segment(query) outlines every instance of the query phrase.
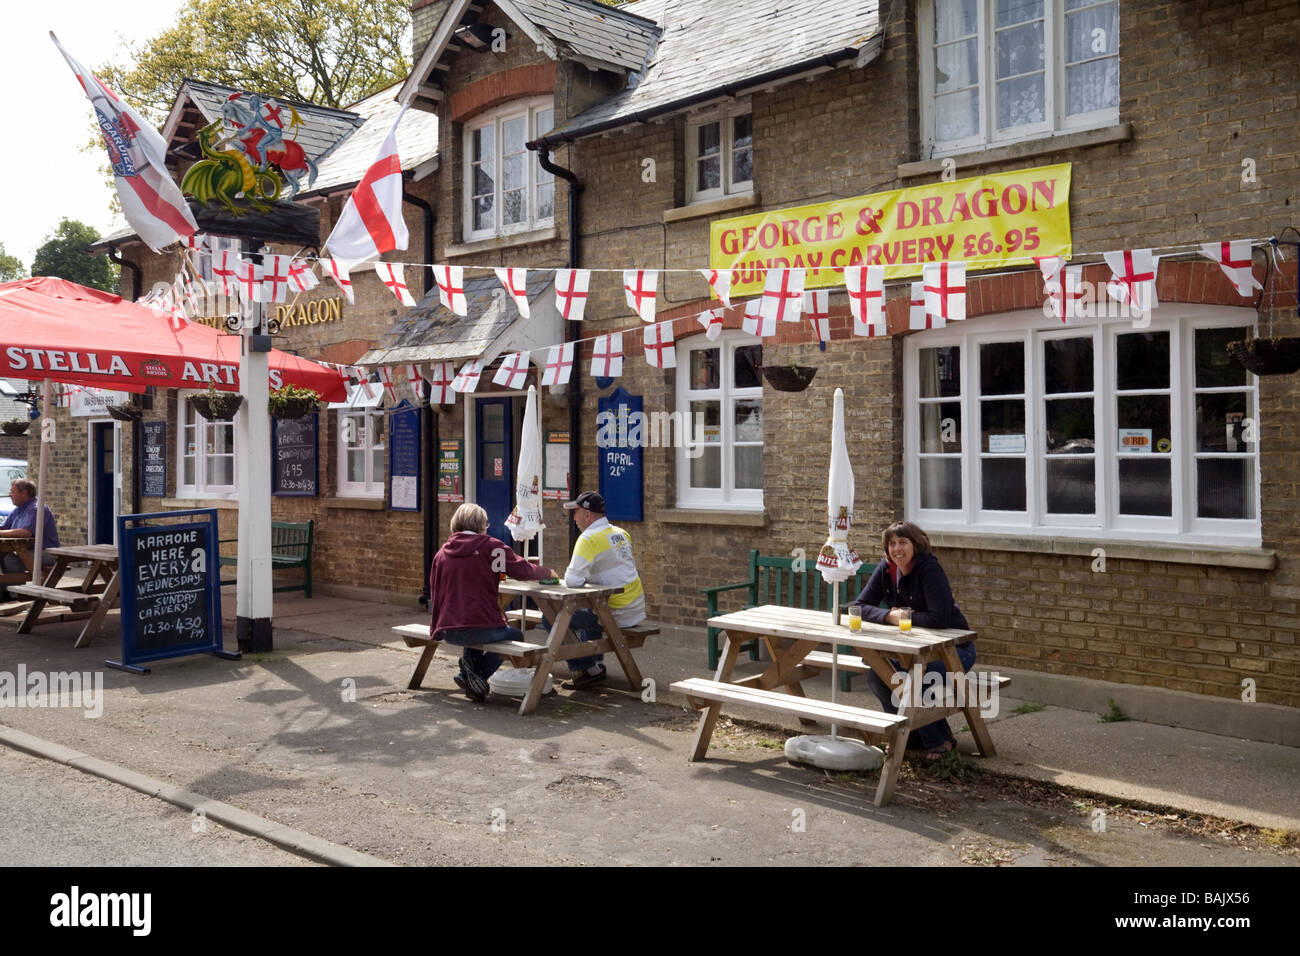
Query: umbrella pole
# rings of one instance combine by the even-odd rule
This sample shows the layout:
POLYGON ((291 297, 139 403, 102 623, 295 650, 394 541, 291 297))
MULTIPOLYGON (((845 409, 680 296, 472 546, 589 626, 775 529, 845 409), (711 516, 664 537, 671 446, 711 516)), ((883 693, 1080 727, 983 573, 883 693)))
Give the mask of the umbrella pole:
POLYGON ((39 460, 36 522, 35 527, 33 553, 32 582, 38 585, 42 566, 42 551, 45 507, 44 498, 47 458, 47 444, 44 432, 45 421, 49 418, 52 383, 47 377, 43 384, 42 395, 41 438, 39 460))
MULTIPOLYGON (((832 687, 831 702, 835 703, 838 684, 838 641, 833 641, 832 646, 832 687)), ((840 586, 838 582, 832 585, 833 591, 833 600, 832 615, 834 623, 838 625, 839 621, 839 598, 840 586)), ((832 721, 831 728, 831 735, 834 740, 837 736, 837 725, 832 721)))

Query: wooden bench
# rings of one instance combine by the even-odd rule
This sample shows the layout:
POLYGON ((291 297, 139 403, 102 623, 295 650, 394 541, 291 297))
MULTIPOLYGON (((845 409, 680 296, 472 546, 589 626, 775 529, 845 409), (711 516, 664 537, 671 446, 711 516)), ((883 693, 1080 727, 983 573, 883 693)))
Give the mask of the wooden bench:
MULTIPOLYGON (((304 523, 272 521, 271 552, 272 571, 300 568, 305 570, 303 583, 273 587, 273 592, 303 590, 307 599, 312 597, 311 553, 314 535, 314 521, 310 520, 304 523)), ((219 555, 220 566, 238 566, 238 556, 219 555)), ((221 586, 236 585, 236 580, 223 580, 221 586)), ((237 538, 220 540, 221 544, 238 542, 237 538)))
POLYGON ((672 683, 670 689, 684 695, 694 709, 711 711, 700 723, 691 758, 692 763, 705 759, 716 719, 723 703, 754 707, 794 715, 805 721, 825 722, 852 728, 867 742, 885 742, 889 744, 889 755, 882 771, 874 802, 877 807, 888 801, 893 794, 907 739, 909 718, 852 706, 800 697, 785 693, 701 678, 692 678, 672 683))
MULTIPOLYGON (((967 675, 972 675, 978 687, 985 691, 992 692, 995 686, 998 694, 1010 685, 1012 679, 1000 675, 994 680, 993 672, 979 671, 967 671, 967 675)), ((838 656, 837 666, 839 670, 854 673, 869 673, 872 669, 861 657, 848 653, 841 652, 838 656)), ((803 665, 815 671, 832 669, 832 654, 828 651, 813 651, 803 658, 803 665)))

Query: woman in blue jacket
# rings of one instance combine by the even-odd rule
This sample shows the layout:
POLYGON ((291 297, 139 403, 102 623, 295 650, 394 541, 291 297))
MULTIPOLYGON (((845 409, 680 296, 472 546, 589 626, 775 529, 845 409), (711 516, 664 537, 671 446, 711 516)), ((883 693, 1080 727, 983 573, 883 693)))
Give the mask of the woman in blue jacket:
MULTIPOLYGON (((898 624, 900 609, 911 608, 913 626, 936 629, 951 628, 968 630, 969 626, 953 597, 947 577, 933 553, 928 537, 922 529, 909 521, 891 524, 883 534, 885 556, 854 603, 860 606, 863 619, 882 624, 898 624)), ((946 719, 912 730, 907 747, 925 750, 929 761, 937 761, 957 746, 946 719)), ((896 691, 870 672, 867 682, 887 713, 898 712, 891 695, 896 691)), ((974 641, 957 647, 957 654, 964 671, 969 671, 976 658, 974 641)), ((932 661, 925 668, 925 673, 947 674, 942 661, 932 661)), ((897 668, 899 661, 890 661, 897 668)))

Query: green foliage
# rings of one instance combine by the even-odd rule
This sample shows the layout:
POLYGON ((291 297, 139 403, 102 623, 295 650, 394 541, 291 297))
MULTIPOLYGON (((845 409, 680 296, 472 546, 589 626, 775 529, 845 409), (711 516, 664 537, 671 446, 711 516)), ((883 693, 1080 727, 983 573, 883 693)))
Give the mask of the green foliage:
POLYGON ((103 255, 88 255, 85 249, 101 237, 97 230, 76 220, 63 218, 56 229, 36 251, 31 270, 33 276, 54 276, 107 292, 117 292, 119 268, 103 255))
POLYGON ((270 390, 268 394, 268 413, 273 416, 283 416, 290 403, 307 405, 311 408, 317 407, 322 395, 313 389, 286 384, 282 387, 270 390))
POLYGON ((1130 719, 1113 699, 1109 699, 1109 712, 1100 716, 1100 722, 1122 722, 1130 719))
POLYGON ((148 119, 160 125, 185 78, 218 83, 254 92, 342 108, 406 77, 410 65, 405 52, 410 20, 407 0, 185 0, 174 25, 146 42, 126 48, 123 65, 109 64, 98 71, 107 84, 119 92, 148 119))
POLYGON ((1038 703, 1025 703, 1014 709, 1012 713, 1018 715, 1022 715, 1041 711, 1045 709, 1045 705, 1038 703))
POLYGON ((7 254, 3 243, 0 243, 0 282, 7 282, 26 277, 27 272, 19 258, 7 254))

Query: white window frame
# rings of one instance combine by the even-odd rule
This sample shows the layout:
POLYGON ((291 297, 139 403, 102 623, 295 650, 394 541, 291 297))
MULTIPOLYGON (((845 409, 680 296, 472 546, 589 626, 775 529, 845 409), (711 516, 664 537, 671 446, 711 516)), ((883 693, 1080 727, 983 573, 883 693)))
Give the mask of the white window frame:
MULTIPOLYGON (((996 0, 978 0, 978 44, 979 134, 942 142, 936 139, 934 28, 935 0, 920 0, 918 14, 918 38, 921 86, 920 104, 925 158, 935 157, 976 149, 1116 125, 1119 121, 1119 105, 1067 117, 1066 20, 1065 0, 1044 0, 1044 67, 1046 74, 1044 89, 1044 122, 1001 130, 995 130, 997 83, 991 66, 996 63, 996 42, 993 13, 996 0)), ((1108 0, 1096 0, 1098 6, 1108 0)))
POLYGON ((238 495, 238 480, 241 450, 239 439, 239 418, 245 413, 242 407, 232 421, 208 421, 191 406, 189 398, 207 393, 200 390, 185 390, 178 393, 176 440, 176 493, 178 498, 221 499, 236 499, 238 495), (208 481, 210 465, 207 450, 209 430, 228 426, 231 430, 233 455, 232 468, 233 482, 227 486, 208 481), (194 418, 196 453, 193 457, 195 465, 195 479, 193 484, 185 484, 185 461, 189 457, 186 439, 187 418, 191 412, 194 418))
POLYGON ((462 191, 463 225, 462 234, 465 241, 474 241, 525 232, 554 225, 554 176, 541 169, 536 152, 527 151, 527 198, 528 214, 522 222, 506 225, 502 223, 502 187, 503 183, 502 126, 507 120, 527 116, 526 143, 544 134, 550 129, 538 129, 538 114, 550 109, 554 126, 554 103, 552 97, 543 96, 512 101, 475 117, 465 123, 463 133, 462 191), (474 215, 473 139, 475 132, 493 126, 494 174, 493 226, 478 230, 473 229, 474 215), (552 215, 544 218, 538 214, 539 186, 548 183, 552 186, 552 215))
POLYGON ((739 400, 764 399, 761 378, 758 387, 734 388, 734 356, 737 348, 764 344, 760 338, 739 331, 727 330, 714 342, 700 334, 677 344, 676 402, 681 431, 675 436, 677 477, 677 507, 687 509, 755 511, 763 509, 763 489, 735 489, 734 451, 735 447, 733 403, 739 400), (721 488, 695 488, 690 483, 690 467, 693 460, 688 457, 688 446, 695 434, 690 408, 691 401, 718 401, 720 405, 721 451, 721 488), (718 349, 720 353, 719 387, 715 389, 691 389, 690 384, 690 353, 694 351, 718 349))
POLYGON ((734 195, 751 194, 754 188, 754 179, 734 181, 734 119, 748 115, 751 117, 751 157, 754 153, 752 109, 749 99, 745 98, 725 105, 718 105, 692 115, 687 122, 686 139, 685 185, 688 202, 704 202, 734 195), (713 123, 719 123, 720 173, 720 186, 702 191, 697 189, 697 165, 699 158, 699 145, 698 132, 700 128, 713 123))
MULTIPOLYGON (((1258 548, 1261 542, 1261 466, 1258 440, 1250 450, 1253 464, 1253 519, 1197 518, 1196 460, 1214 454, 1196 452, 1195 332, 1199 329, 1233 327, 1256 328, 1254 310, 1172 303, 1154 309, 1149 325, 1136 324, 1131 317, 1085 319, 1064 327, 1038 310, 1003 314, 909 335, 904 342, 904 487, 906 516, 929 530, 1052 537, 1098 538, 1258 548), (1170 337, 1170 409, 1172 505, 1170 517, 1119 515, 1116 355, 1118 336, 1130 332, 1167 332, 1170 337), (1093 516, 1048 515, 1046 511, 1045 394, 1042 343, 1049 338, 1092 336, 1094 369, 1093 386, 1097 505, 1093 516), (1026 342, 1026 509, 1024 513, 981 510, 979 463, 981 452, 977 350, 982 343, 1017 341, 1026 342), (962 503, 958 509, 921 508, 920 475, 919 353, 921 349, 959 345, 962 428, 961 479, 962 503)), ((1258 378, 1248 374, 1246 385, 1223 390, 1248 393, 1248 412, 1260 434, 1258 378)))
MULTIPOLYGON (((387 453, 387 415, 384 407, 368 407, 362 403, 353 408, 337 408, 336 451, 337 497, 380 499, 385 497, 388 472, 387 453), (347 470, 349 449, 355 451, 357 447, 363 447, 366 475, 366 479, 359 482, 349 480, 347 470), (344 441, 346 429, 344 423, 347 418, 363 419, 366 442, 362 446, 350 446, 344 441), (373 453, 379 449, 384 455, 384 474, 376 481, 373 472, 373 453), (376 435, 380 440, 376 444, 376 435)), ((382 386, 372 383, 371 388, 381 390, 382 386)))

